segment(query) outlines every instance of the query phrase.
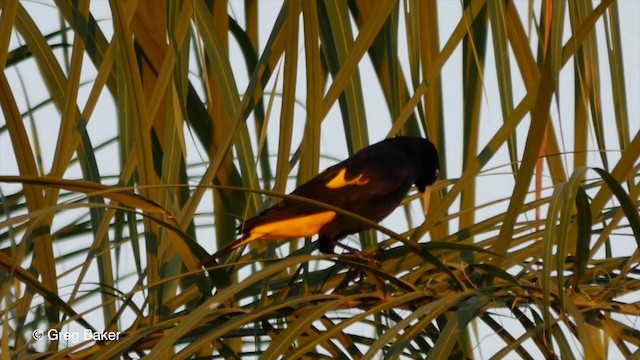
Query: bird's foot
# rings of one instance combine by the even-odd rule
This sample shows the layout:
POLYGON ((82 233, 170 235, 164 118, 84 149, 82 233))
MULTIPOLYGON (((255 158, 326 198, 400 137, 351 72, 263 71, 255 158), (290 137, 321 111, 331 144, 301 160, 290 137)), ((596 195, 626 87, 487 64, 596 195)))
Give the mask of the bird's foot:
POLYGON ((359 259, 368 263, 371 265, 379 268, 381 265, 380 261, 379 261, 374 257, 378 254, 374 252, 367 252, 357 251, 352 253, 354 255, 359 259))
POLYGON ((376 267, 380 267, 380 262, 375 258, 378 254, 378 251, 376 250, 368 252, 361 251, 343 244, 341 243, 336 243, 337 246, 341 247, 346 250, 352 255, 363 261, 368 263, 376 267))

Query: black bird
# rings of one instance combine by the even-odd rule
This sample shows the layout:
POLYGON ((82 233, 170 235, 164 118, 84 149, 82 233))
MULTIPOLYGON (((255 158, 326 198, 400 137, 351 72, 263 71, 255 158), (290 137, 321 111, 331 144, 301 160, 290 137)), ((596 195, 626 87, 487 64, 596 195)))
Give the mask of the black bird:
MULTIPOLYGON (((367 218, 375 222, 379 222, 390 214, 400 203, 414 183, 418 190, 424 194, 427 187, 434 183, 439 173, 439 157, 435 146, 428 140, 416 137, 396 137, 387 139, 363 149, 347 159, 325 170, 293 191, 291 194, 329 204, 367 218)), ((283 201, 263 211, 256 216, 245 221, 238 229, 240 238, 221 249, 206 259, 204 265, 225 254, 255 240, 283 240, 318 235, 319 250, 324 253, 333 253, 335 245, 351 249, 337 242, 348 235, 366 230, 371 227, 347 216, 322 208, 284 198, 283 201)))

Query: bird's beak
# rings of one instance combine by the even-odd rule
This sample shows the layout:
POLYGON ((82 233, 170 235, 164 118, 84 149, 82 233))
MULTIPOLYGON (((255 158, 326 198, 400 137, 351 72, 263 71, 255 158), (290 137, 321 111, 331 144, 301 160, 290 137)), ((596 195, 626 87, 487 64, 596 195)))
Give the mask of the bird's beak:
POLYGON ((431 186, 427 186, 421 196, 422 200, 423 211, 424 215, 427 215, 429 208, 430 198, 431 190, 431 186))

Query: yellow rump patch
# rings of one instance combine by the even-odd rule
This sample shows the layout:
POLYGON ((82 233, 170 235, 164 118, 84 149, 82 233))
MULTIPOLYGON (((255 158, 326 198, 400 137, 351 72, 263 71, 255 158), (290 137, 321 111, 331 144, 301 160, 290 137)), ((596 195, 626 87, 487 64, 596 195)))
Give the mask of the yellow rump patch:
POLYGON ((250 232, 250 236, 242 242, 247 243, 251 241, 260 239, 269 240, 279 240, 291 238, 310 237, 318 233, 321 228, 335 217, 336 213, 332 211, 327 211, 319 213, 282 220, 264 224, 254 227, 250 232))
POLYGON ((370 179, 363 178, 363 174, 360 174, 356 177, 354 179, 348 180, 345 179, 346 170, 344 167, 335 177, 326 184, 326 188, 335 189, 351 185, 363 185, 368 183, 370 179))

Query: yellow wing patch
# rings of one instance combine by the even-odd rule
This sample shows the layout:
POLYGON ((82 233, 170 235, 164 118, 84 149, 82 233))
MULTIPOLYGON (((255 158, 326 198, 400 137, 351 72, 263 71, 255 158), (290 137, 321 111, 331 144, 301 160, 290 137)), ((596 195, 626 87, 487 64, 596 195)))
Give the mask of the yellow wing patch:
POLYGON ((251 241, 260 239, 267 240, 281 240, 290 238, 309 237, 318 233, 321 228, 335 217, 336 213, 332 211, 327 211, 310 215, 285 219, 264 224, 254 227, 250 232, 250 236, 242 242, 245 244, 251 241))
POLYGON ((337 175, 326 184, 326 188, 335 189, 351 185, 364 185, 368 183, 370 179, 363 178, 363 174, 360 174, 356 177, 350 180, 345 180, 346 169, 343 167, 337 175))

